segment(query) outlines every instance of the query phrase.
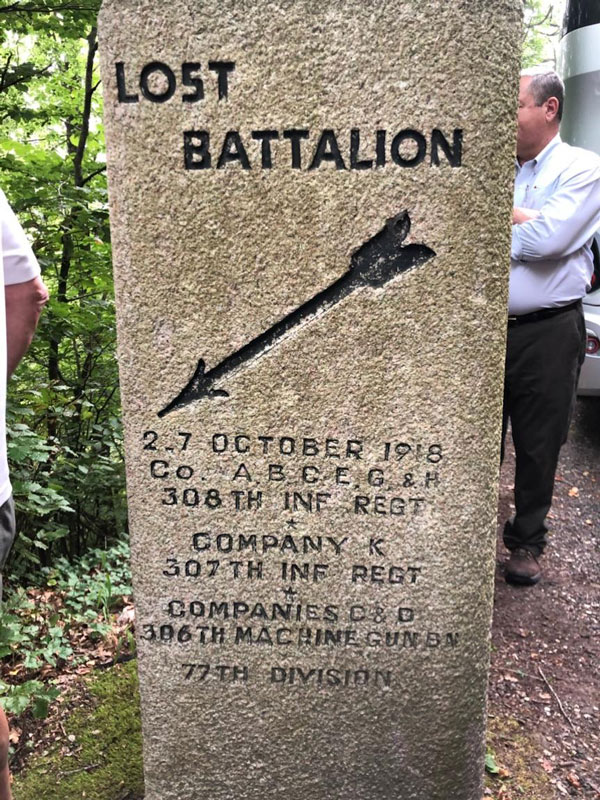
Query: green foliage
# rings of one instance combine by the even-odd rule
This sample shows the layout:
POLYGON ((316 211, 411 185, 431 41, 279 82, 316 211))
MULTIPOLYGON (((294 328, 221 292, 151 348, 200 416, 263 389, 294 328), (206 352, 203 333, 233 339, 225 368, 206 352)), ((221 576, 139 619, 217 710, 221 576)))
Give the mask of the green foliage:
POLYGON ((13 788, 15 796, 22 800, 78 800, 83 797, 99 800, 116 800, 121 797, 130 800, 140 800, 144 797, 141 730, 138 687, 135 662, 108 671, 89 680, 89 695, 84 701, 86 707, 77 709, 65 722, 65 732, 72 742, 72 752, 65 753, 65 742, 56 742, 48 752, 31 758, 24 773, 15 777, 13 788))
POLYGON ((122 439, 115 346, 115 325, 101 102, 97 64, 95 21, 99 0, 84 0, 76 5, 62 0, 16 1, 0 9, 0 182, 32 242, 51 295, 32 348, 9 384, 8 417, 10 463, 16 501, 19 535, 8 569, 23 577, 65 555, 70 558, 117 539, 126 527, 122 439))
POLYGON ((52 567, 41 568, 37 584, 25 590, 22 586, 6 593, 0 616, 0 658, 3 662, 3 676, 16 676, 18 681, 14 686, 0 681, 0 702, 9 713, 20 714, 30 707, 35 715, 44 715, 50 701, 58 695, 58 691, 40 680, 39 675, 48 673, 68 662, 71 667, 88 658, 86 652, 75 654, 74 639, 84 638, 91 647, 111 630, 109 616, 123 605, 123 597, 129 597, 131 593, 128 543, 120 541, 107 550, 91 550, 71 563, 64 557, 56 559, 52 567))
POLYGON ((554 46, 557 42, 560 22, 558 18, 559 12, 559 0, 552 2, 548 0, 524 0, 524 39, 522 57, 522 67, 527 68, 546 63, 550 68, 555 68, 555 57, 554 46))
POLYGON ((122 597, 132 595, 129 555, 129 544, 125 541, 119 541, 106 550, 97 549, 90 551, 75 561, 73 565, 64 557, 56 560, 53 566, 42 570, 45 586, 64 595, 64 607, 75 620, 82 620, 101 610, 105 618, 120 605, 122 597))
POLYGON ((488 750, 485 757, 485 769, 489 774, 496 775, 500 772, 500 768, 498 766, 496 762, 494 753, 488 750))
POLYGON ((2 705, 7 713, 18 715, 31 708, 33 715, 38 718, 43 718, 47 715, 50 702, 55 699, 60 693, 58 689, 48 687, 40 680, 30 680, 13 686, 0 681, 0 695, 2 699, 2 705))

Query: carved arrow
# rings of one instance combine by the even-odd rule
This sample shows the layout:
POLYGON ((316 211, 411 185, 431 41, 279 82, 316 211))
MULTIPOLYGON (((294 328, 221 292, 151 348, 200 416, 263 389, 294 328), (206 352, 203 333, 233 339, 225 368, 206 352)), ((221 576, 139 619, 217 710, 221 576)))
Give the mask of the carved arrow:
POLYGON ((212 388, 216 382, 245 363, 255 359, 271 349, 294 328, 300 324, 323 313, 360 287, 381 287, 398 275, 423 264, 436 254, 433 250, 422 244, 401 245, 410 231, 410 218, 406 211, 387 221, 384 227, 351 255, 351 268, 336 281, 237 351, 228 356, 211 370, 207 371, 205 361, 201 358, 192 377, 185 387, 158 414, 159 418, 202 397, 229 396, 225 390, 212 388))

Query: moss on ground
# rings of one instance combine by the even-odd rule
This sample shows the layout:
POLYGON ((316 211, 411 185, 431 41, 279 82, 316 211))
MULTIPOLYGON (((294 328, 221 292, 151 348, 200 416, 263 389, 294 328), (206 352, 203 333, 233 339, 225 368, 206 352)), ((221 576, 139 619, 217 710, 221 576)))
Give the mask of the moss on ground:
POLYGON ((486 797, 490 800, 556 800, 555 788, 547 775, 541 767, 538 761, 540 754, 538 745, 523 730, 520 724, 515 720, 495 717, 489 720, 487 739, 488 752, 492 754, 499 771, 496 776, 486 773, 486 797))
POLYGON ((142 766, 140 708, 136 668, 135 661, 95 676, 88 682, 89 706, 76 710, 63 722, 68 741, 62 739, 55 744, 46 755, 33 755, 22 774, 15 777, 13 792, 16 800, 128 800, 142 800, 144 795, 142 766), (63 753, 67 744, 72 754, 63 753))

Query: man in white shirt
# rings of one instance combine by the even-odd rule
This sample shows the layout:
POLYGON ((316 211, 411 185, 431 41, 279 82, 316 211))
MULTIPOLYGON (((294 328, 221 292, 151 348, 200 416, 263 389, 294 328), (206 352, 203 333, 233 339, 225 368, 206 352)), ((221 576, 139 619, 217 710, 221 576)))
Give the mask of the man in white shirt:
POLYGON ((559 451, 567 436, 580 368, 585 354, 585 329, 580 301, 589 286, 593 268, 591 242, 594 232, 600 228, 600 158, 595 154, 563 143, 558 134, 565 88, 557 74, 544 68, 522 72, 519 99, 515 190, 509 295, 507 352, 504 397, 503 438, 510 418, 516 457, 515 490, 515 517, 504 526, 504 541, 511 554, 505 570, 508 582, 526 585, 534 584, 542 577, 538 559, 546 545, 546 515, 550 510, 559 451))
MULTIPOLYGON (((14 370, 30 344, 42 309, 48 298, 48 293, 41 279, 39 266, 22 229, 3 194, 0 190, 0 269, 2 273, 0 286, 0 334, 0 571, 4 565, 15 535, 14 510, 6 454, 5 415, 6 379, 14 370)), ((11 794, 8 764, 8 725, 4 712, 0 707, 0 800, 11 800, 11 794)), ((0 573, 0 600, 2 586, 0 573)))

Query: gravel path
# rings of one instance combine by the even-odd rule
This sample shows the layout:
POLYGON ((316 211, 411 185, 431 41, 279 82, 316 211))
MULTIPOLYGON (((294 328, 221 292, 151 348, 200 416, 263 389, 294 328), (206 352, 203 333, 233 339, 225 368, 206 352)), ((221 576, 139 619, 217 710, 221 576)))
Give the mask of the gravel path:
POLYGON ((551 516, 552 532, 551 543, 542 560, 543 578, 536 587, 518 587, 507 585, 503 578, 503 565, 506 555, 500 539, 504 521, 511 513, 514 460, 510 453, 501 474, 498 560, 494 616, 492 667, 490 677, 490 715, 516 720, 520 730, 536 744, 536 762, 530 769, 547 773, 557 798, 572 797, 600 800, 600 398, 581 398, 577 404, 570 437, 561 454, 551 516))

